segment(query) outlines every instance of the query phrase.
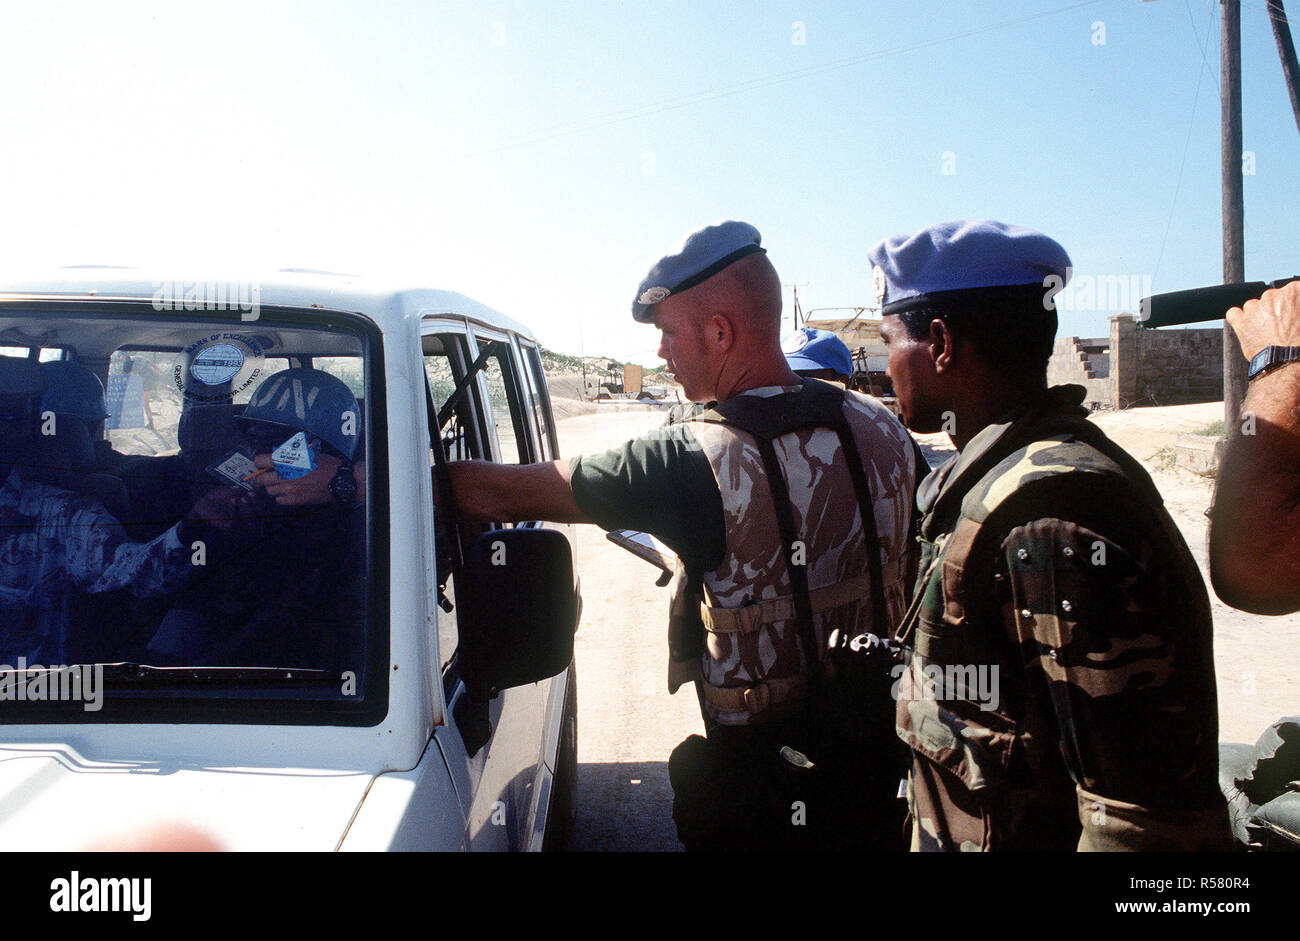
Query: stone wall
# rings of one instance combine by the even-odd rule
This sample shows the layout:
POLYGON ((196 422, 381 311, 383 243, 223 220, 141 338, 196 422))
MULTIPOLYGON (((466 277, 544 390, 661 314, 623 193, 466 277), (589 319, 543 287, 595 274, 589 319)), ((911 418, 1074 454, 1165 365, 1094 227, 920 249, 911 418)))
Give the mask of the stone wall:
POLYGON ((1109 339, 1082 339, 1074 337, 1058 337, 1055 341, 1052 355, 1049 361, 1047 377, 1049 385, 1068 384, 1082 385, 1088 390, 1085 403, 1094 408, 1109 407, 1113 397, 1113 383, 1109 376, 1109 339))
POLYGON ((1171 405, 1217 401, 1223 398, 1223 329, 1140 329, 1131 315, 1111 317, 1112 349, 1120 349, 1119 366, 1122 374, 1117 383, 1118 407, 1171 405))
POLYGON ((1095 408, 1125 408, 1133 406, 1160 406, 1221 400, 1223 335, 1222 329, 1141 329, 1131 314, 1110 316, 1110 337, 1102 339, 1057 338, 1048 368, 1049 385, 1067 382, 1083 385, 1089 390, 1086 403, 1095 408))

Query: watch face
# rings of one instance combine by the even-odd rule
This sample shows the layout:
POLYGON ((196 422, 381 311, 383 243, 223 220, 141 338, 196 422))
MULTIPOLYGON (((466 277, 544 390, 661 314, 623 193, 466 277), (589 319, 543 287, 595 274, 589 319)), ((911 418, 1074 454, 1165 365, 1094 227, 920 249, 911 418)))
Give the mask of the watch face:
POLYGON ((1266 347, 1254 356, 1249 363, 1247 379, 1252 378, 1261 372, 1270 362, 1270 355, 1274 348, 1272 347, 1266 347))
POLYGON ((358 488, 350 465, 341 465, 330 480, 329 485, 330 492, 338 503, 345 505, 351 505, 355 500, 358 488))

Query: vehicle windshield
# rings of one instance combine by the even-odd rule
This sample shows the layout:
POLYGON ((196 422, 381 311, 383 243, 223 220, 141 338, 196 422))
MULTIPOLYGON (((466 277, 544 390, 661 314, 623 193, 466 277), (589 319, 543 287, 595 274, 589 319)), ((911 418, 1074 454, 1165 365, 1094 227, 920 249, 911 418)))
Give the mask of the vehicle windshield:
POLYGON ((282 721, 317 721, 292 709, 324 701, 344 710, 375 695, 365 679, 373 669, 371 507, 366 479, 372 339, 345 318, 283 311, 248 323, 224 314, 159 312, 147 304, 4 304, 0 318, 0 723, 86 715, 87 721, 117 721, 143 711, 184 722, 236 703, 280 702, 282 721), (72 710, 53 704, 73 681, 103 697, 97 706, 72 710))

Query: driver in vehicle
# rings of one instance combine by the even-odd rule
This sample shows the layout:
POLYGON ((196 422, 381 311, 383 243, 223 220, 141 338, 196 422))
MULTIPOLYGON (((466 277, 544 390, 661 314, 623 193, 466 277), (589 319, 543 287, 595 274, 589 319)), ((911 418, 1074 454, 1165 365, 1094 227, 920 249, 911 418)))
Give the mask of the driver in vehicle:
POLYGON ((348 660, 359 643, 352 629, 363 621, 365 557, 364 515, 352 463, 360 458, 360 407, 343 381, 319 369, 296 367, 269 375, 256 389, 245 411, 237 419, 246 458, 251 455, 257 469, 246 474, 246 489, 237 499, 241 512, 227 534, 227 550, 195 576, 182 601, 169 611, 145 651, 150 662, 207 665, 277 666, 337 670, 359 668, 348 660), (273 491, 308 478, 330 496, 307 505, 277 500, 273 491))

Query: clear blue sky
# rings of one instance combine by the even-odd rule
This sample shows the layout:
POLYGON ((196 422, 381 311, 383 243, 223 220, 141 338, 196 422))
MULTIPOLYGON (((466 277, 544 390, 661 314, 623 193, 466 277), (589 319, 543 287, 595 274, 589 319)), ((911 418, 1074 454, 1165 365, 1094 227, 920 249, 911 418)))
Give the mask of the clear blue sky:
MULTIPOLYGON (((784 281, 797 283, 804 310, 869 303, 868 248, 877 240, 947 218, 990 216, 1046 231, 1067 246, 1079 276, 1145 279, 1158 292, 1221 280, 1217 0, 858 2, 508 2, 477 3, 0 4, 3 215, 0 269, 13 272, 77 262, 169 266, 191 271, 317 267, 459 290, 526 322, 553 348, 654 361, 656 331, 632 323, 628 306, 643 271, 688 231, 723 217, 756 224, 784 281)), ((1246 276, 1262 280, 1300 273, 1300 142, 1262 0, 1243 0, 1244 141, 1254 168, 1245 178, 1246 276)), ((1063 312, 1063 334, 1104 334, 1107 309, 1063 312)))

